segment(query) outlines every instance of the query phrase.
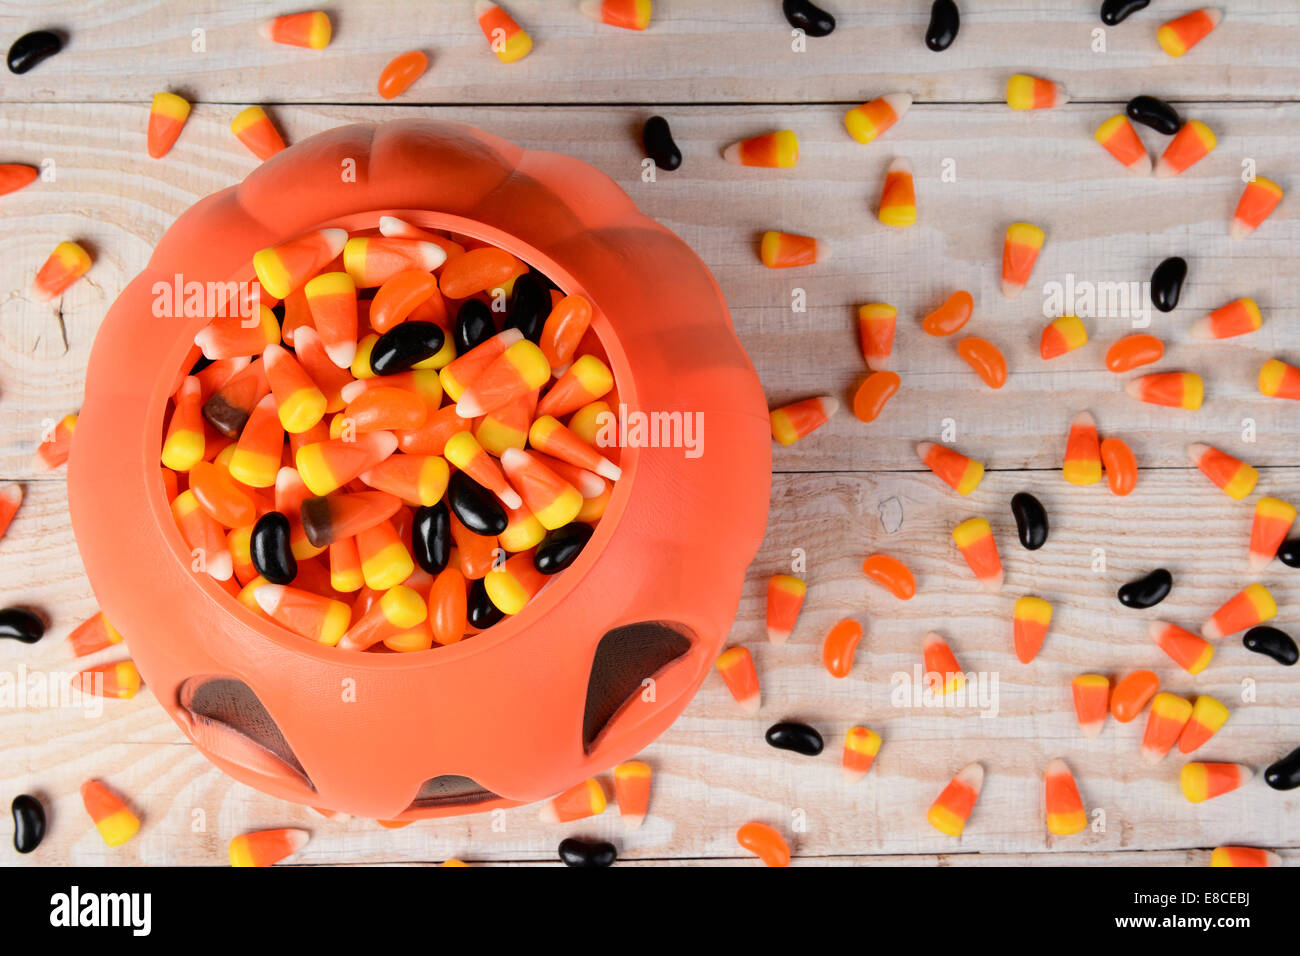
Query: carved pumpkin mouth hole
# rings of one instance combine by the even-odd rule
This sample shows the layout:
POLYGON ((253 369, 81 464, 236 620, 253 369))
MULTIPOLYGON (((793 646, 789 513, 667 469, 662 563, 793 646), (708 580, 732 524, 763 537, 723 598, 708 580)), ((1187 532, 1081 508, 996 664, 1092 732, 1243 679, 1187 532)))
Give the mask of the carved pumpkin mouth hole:
POLYGON ((422 784, 408 810, 450 806, 466 806, 498 799, 498 795, 482 787, 471 778, 460 775, 445 774, 430 778, 422 784))
POLYGON ((583 725, 583 746, 589 753, 594 742, 625 704, 641 691, 643 682, 686 653, 692 645, 690 631, 682 625, 664 621, 646 621, 620 627, 606 633, 597 646, 589 678, 583 725))

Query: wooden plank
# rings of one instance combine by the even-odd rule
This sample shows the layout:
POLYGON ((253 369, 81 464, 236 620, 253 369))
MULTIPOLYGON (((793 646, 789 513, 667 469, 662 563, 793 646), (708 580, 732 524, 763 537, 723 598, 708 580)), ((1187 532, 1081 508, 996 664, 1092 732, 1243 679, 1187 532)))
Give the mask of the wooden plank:
MULTIPOLYGON (((1257 394, 1256 371, 1268 356, 1300 359, 1300 327, 1285 318, 1300 291, 1300 279, 1285 265, 1300 234, 1300 213, 1286 201, 1257 235, 1234 243, 1225 228, 1239 194, 1241 159, 1254 158, 1261 173, 1289 182, 1299 106, 1204 107, 1194 113, 1222 134, 1220 149, 1175 182, 1129 178, 1089 137, 1110 107, 1072 106, 1045 116, 1023 117, 998 107, 918 107, 881 143, 862 148, 845 137, 835 107, 701 107, 671 111, 675 132, 688 158, 682 171, 642 183, 639 146, 631 132, 647 112, 638 108, 450 109, 303 107, 276 111, 291 143, 340 123, 419 115, 473 122, 530 147, 562 149, 615 177, 645 210, 681 235, 715 272, 772 404, 825 391, 848 401, 864 370, 853 331, 854 309, 861 301, 888 300, 901 310, 895 357, 905 385, 878 422, 863 426, 846 413, 795 447, 774 450, 777 471, 915 470, 914 442, 937 439, 947 418, 955 425, 956 445, 994 468, 1057 468, 1069 420, 1079 408, 1092 408, 1103 431, 1128 440, 1144 467, 1186 467, 1185 443, 1214 442, 1261 466, 1300 464, 1295 407, 1257 394), (1207 377, 1207 405, 1197 414, 1142 405, 1123 395, 1121 379, 1103 370, 1105 346, 1133 328, 1131 318, 1089 318, 1090 346, 1047 364, 1037 357, 1047 282, 1143 282, 1163 256, 1187 256, 1192 270, 1178 311, 1154 315, 1150 329, 1169 343, 1158 369, 1194 369, 1207 377), (918 320, 957 286, 976 293, 977 314, 965 331, 990 338, 1004 350, 1012 371, 1007 387, 994 394, 956 356, 953 343, 921 334, 918 320), (720 161, 720 147, 739 137, 783 124, 799 130, 804 158, 795 171, 741 170, 720 161), (1035 220, 1050 234, 1030 288, 1014 302, 998 292, 1002 230, 1014 219, 1035 220), (921 222, 898 234, 875 222, 874 213, 883 169, 894 155, 908 156, 916 169, 921 222), (767 271, 756 261, 756 235, 772 227, 817 234, 835 248, 829 261, 805 270, 767 271), (1188 328, 1204 313, 1242 294, 1255 296, 1266 318, 1262 331, 1229 343, 1190 342, 1188 328), (793 289, 806 291, 807 312, 791 312, 793 289), (956 182, 940 181, 947 159, 955 160, 956 182)), ((98 321, 173 219, 192 202, 244 176, 254 163, 225 129, 234 107, 198 107, 175 150, 161 163, 144 154, 145 106, 43 105, 11 106, 0 120, 0 136, 22 145, 5 158, 56 165, 57 179, 4 198, 7 228, 0 250, 0 380, 8 413, 0 424, 0 476, 34 475, 30 455, 46 425, 80 404, 85 363, 98 321), (24 291, 49 248, 65 237, 81 238, 95 250, 96 267, 55 306, 30 302, 24 291)))
MULTIPOLYGON (((1177 791, 1178 753, 1152 768, 1138 754, 1144 719, 1124 726, 1111 720, 1097 740, 1082 739, 1073 718, 1068 683, 1075 674, 1153 668, 1172 693, 1213 695, 1230 707, 1232 719, 1196 758, 1240 761, 1259 769, 1300 743, 1300 674, 1244 650, 1235 636, 1223 640, 1209 669, 1194 678, 1176 669, 1146 637, 1146 622, 1157 615, 1193 628, 1241 584, 1248 509, 1179 471, 1155 471, 1126 502, 1043 473, 992 473, 969 501, 922 475, 779 475, 775 480, 768 534, 749 578, 731 637, 752 647, 766 699, 759 717, 742 715, 713 675, 684 714, 644 755, 657 771, 650 817, 642 831, 625 832, 614 813, 560 830, 538 823, 535 807, 426 823, 391 832, 359 819, 338 825, 229 781, 190 747, 146 691, 130 702, 108 702, 98 717, 76 707, 0 707, 0 735, 10 743, 0 780, 4 793, 40 792, 52 806, 52 830, 34 863, 222 863, 225 841, 243 829, 304 825, 316 835, 302 863, 437 861, 454 854, 476 860, 550 860, 560 836, 576 833, 615 839, 626 858, 738 858, 733 830, 747 818, 780 825, 800 854, 837 859, 902 854, 901 862, 930 865, 1016 861, 1077 863, 1085 852, 1105 863, 1137 862, 1122 851, 1153 850, 1156 864, 1203 863, 1203 848, 1231 842, 1300 851, 1300 795, 1274 792, 1256 778, 1241 791, 1201 805, 1187 804, 1177 791), (946 635, 965 669, 997 684, 996 709, 895 706, 895 679, 920 663, 920 636, 933 627, 946 635), (1105 831, 1052 839, 1042 830, 1041 769, 1056 755, 1071 764, 1087 807, 1105 811, 1105 831), (83 816, 75 790, 86 777, 99 776, 129 796, 146 821, 140 837, 119 851, 106 850, 83 816), (807 552, 808 603, 789 645, 773 648, 762 639, 765 576, 786 567, 795 547, 807 552), (991 518, 1009 581, 999 596, 980 593, 947 537, 952 523, 975 512, 991 518), (952 840, 929 830, 923 812, 955 770, 973 759, 986 765, 987 785, 964 838, 952 840), (1011 652, 1009 616, 1014 597, 1036 592, 1056 605, 1052 631, 1033 665, 1020 665, 1011 652), (836 682, 820 666, 820 638, 834 621, 847 615, 864 621, 867 632, 850 677, 836 682), (1022 488, 1039 495, 1051 512, 1053 534, 1041 552, 1024 552, 1016 543, 1005 501, 1022 488), (876 729, 886 741, 870 777, 853 787, 841 782, 838 765, 845 729, 860 722, 876 729), (919 595, 902 604, 864 579, 858 568, 862 555, 878 549, 905 559, 917 575, 919 595), (1153 612, 1123 610, 1112 596, 1119 583, 1158 564, 1171 568, 1177 585, 1169 599, 1153 612), (826 752, 816 760, 774 751, 761 740, 764 727, 784 718, 809 720, 826 735, 826 752), (1106 550, 1107 571, 1092 571, 1098 546, 1106 550)), ((0 549, 0 603, 44 605, 54 624, 40 645, 0 647, 0 674, 69 672, 77 667, 62 638, 93 608, 63 515, 61 482, 39 482, 0 549)), ((1260 577, 1278 596, 1284 628, 1296 616, 1289 569, 1274 567, 1260 577)))
POLYGON ((1296 99, 1300 68, 1292 53, 1300 39, 1300 10, 1285 0, 1238 0, 1216 31, 1183 59, 1174 62, 1156 44, 1157 26, 1181 10, 1148 9, 1115 28, 1102 28, 1095 0, 1047 5, 1029 0, 1008 0, 994 5, 962 4, 962 25, 956 44, 940 55, 923 46, 928 5, 910 0, 881 0, 870 4, 828 3, 840 25, 830 37, 807 40, 805 52, 796 52, 778 3, 749 0, 655 0, 652 27, 641 35, 588 22, 568 0, 515 0, 507 6, 536 41, 533 53, 508 67, 493 59, 467 2, 433 4, 412 0, 356 0, 331 6, 335 39, 323 53, 273 45, 257 34, 269 8, 252 0, 216 3, 113 0, 95 4, 8 4, 0 16, 0 35, 12 38, 29 29, 58 26, 71 35, 65 51, 25 76, 0 75, 0 101, 147 102, 158 89, 171 88, 207 103, 291 102, 380 103, 374 83, 387 60, 413 43, 431 54, 432 68, 407 94, 409 103, 644 103, 855 101, 897 88, 929 101, 1001 102, 1007 75, 1018 70, 1046 74, 1065 83, 1076 99, 1123 101, 1141 91, 1188 100, 1296 99), (194 52, 194 30, 203 30, 204 52, 194 52), (1095 52, 1097 32, 1104 34, 1105 52, 1095 52))

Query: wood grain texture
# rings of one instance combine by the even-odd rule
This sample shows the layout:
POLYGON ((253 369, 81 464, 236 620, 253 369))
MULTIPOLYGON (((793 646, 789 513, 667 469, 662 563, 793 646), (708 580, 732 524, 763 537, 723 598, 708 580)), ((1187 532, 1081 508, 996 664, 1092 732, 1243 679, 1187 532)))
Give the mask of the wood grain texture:
POLYGON ((14 36, 34 28, 61 26, 71 37, 64 52, 24 77, 0 76, 0 98, 6 101, 147 102, 158 89, 169 88, 207 102, 380 103, 374 83, 387 60, 413 46, 431 55, 431 69, 405 95, 410 103, 644 103, 856 101, 899 88, 927 101, 1001 102, 1007 76, 1016 71, 1045 74, 1066 84, 1075 99, 1124 101, 1139 92, 1202 100, 1295 99, 1300 73, 1293 51, 1300 40, 1300 10, 1286 0, 1236 0, 1215 32, 1185 57, 1174 62, 1156 45, 1157 26, 1183 10, 1148 8, 1116 27, 1104 29, 1098 17, 1099 1, 963 3, 959 38, 947 52, 934 54, 923 43, 930 5, 924 0, 830 3, 838 28, 827 38, 806 40, 806 52, 793 52, 791 31, 776 0, 655 0, 651 28, 640 34, 592 23, 578 13, 576 0, 515 0, 506 6, 534 39, 534 51, 511 66, 497 63, 473 17, 471 0, 358 0, 324 5, 332 16, 335 38, 324 52, 277 46, 258 36, 258 25, 277 9, 255 2, 112 0, 91 6, 66 0, 53 3, 7 3, 0 13, 0 36, 14 36), (195 29, 205 30, 206 53, 192 51, 195 29), (1097 30, 1103 30, 1107 52, 1093 52, 1097 30))

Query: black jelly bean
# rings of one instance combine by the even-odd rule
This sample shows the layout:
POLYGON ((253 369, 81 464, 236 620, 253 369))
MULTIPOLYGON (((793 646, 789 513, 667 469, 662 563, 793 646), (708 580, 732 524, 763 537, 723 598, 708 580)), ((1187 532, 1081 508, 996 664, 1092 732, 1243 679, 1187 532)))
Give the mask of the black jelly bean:
POLYGON ((11 805, 14 828, 13 844, 17 852, 25 854, 34 851, 43 840, 46 830, 46 814, 43 806, 37 798, 27 794, 22 794, 14 798, 11 805))
POLYGON ((1150 0, 1103 0, 1100 12, 1100 19, 1107 25, 1117 25, 1133 13, 1145 8, 1149 5, 1150 0))
POLYGON ((1159 567, 1144 576, 1133 580, 1121 586, 1117 592, 1118 601, 1127 607, 1141 609, 1153 607, 1165 599, 1171 591, 1173 582, 1172 576, 1168 570, 1159 567))
POLYGON ((658 168, 670 171, 678 169, 682 161, 682 156, 672 136, 670 128, 666 119, 658 115, 650 117, 646 122, 643 131, 643 146, 648 157, 652 159, 658 168))
POLYGON ((522 275, 515 281, 504 327, 517 329, 529 340, 535 343, 540 341, 543 325, 550 312, 551 298, 548 289, 539 281, 531 275, 522 275))
POLYGON ((34 644, 42 638, 45 632, 45 622, 39 615, 25 608, 13 607, 0 610, 0 638, 14 639, 26 644, 34 644))
POLYGON ((60 52, 64 43, 59 35, 50 31, 34 31, 19 37, 9 48, 7 58, 8 69, 14 74, 24 74, 44 60, 60 52))
POLYGON ((941 52, 947 49, 955 40, 959 30, 960 22, 959 12, 955 0, 933 0, 930 19, 925 36, 926 45, 932 51, 941 52))
POLYGON ((453 340, 458 355, 462 355, 493 336, 497 332, 491 311, 487 304, 478 299, 468 299, 463 303, 458 311, 453 330, 453 340))
POLYGON ((1265 655, 1286 666, 1293 666, 1300 658, 1300 653, 1294 640, 1286 633, 1276 628, 1268 626, 1258 626, 1247 631, 1243 638, 1243 644, 1248 650, 1265 655))
POLYGON ((1011 510, 1017 526, 1018 537, 1023 547, 1029 550, 1038 550, 1045 544, 1049 531, 1049 525, 1047 512, 1039 500, 1029 492, 1020 492, 1013 496, 1011 503, 1011 510))
POLYGON ((253 528, 250 539, 250 557, 255 570, 271 584, 289 585, 298 574, 297 563, 291 549, 289 520, 284 514, 272 510, 259 518, 253 528))
POLYGON ((780 722, 768 728, 765 735, 766 742, 772 747, 795 752, 809 756, 815 756, 821 753, 823 748, 823 739, 817 730, 807 724, 796 722, 780 722))
POLYGON ((580 522, 575 522, 549 532, 534 553, 534 567, 542 574, 555 574, 568 568, 579 555, 594 531, 593 526, 580 522))
POLYGON ((1135 121, 1166 135, 1173 135, 1182 127, 1182 121, 1173 106, 1153 96, 1141 95, 1133 98, 1127 103, 1126 112, 1129 118, 1135 121))
POLYGON ((452 541, 450 527, 450 514, 446 501, 440 501, 431 506, 423 506, 416 510, 412 523, 412 556, 420 567, 430 574, 436 575, 446 568, 449 560, 452 541))
POLYGON ((380 336, 373 346, 370 358, 371 369, 376 375, 387 376, 410 370, 416 364, 438 353, 445 343, 445 336, 441 328, 432 322, 418 321, 406 321, 392 328, 380 336))
POLYGON ((468 530, 479 535, 500 535, 508 525, 508 517, 503 506, 492 492, 475 482, 464 473, 459 471, 451 476, 447 491, 447 498, 451 511, 468 530))
POLYGON ((1292 538, 1283 542, 1277 553, 1278 559, 1285 565, 1292 568, 1300 568, 1300 538, 1292 538))
POLYGON ((480 578, 472 582, 467 598, 467 622, 477 630, 484 630, 493 626, 504 618, 505 614, 492 602, 486 590, 484 580, 480 578))
POLYGON ((1187 261, 1180 257, 1170 257, 1159 264, 1152 274, 1150 295, 1153 303, 1157 309, 1163 312, 1172 312, 1177 306, 1188 270, 1187 261))
POLYGON ((802 30, 806 35, 813 37, 825 37, 835 30, 836 22, 833 16, 807 0, 783 0, 782 6, 785 17, 792 27, 802 30))
POLYGON ((591 841, 578 838, 567 838, 560 843, 558 849, 559 857, 567 867, 607 867, 613 864, 617 857, 617 851, 613 844, 606 841, 591 841))
POLYGON ((1264 773, 1265 782, 1274 789, 1286 791, 1295 789, 1300 786, 1300 746, 1287 755, 1267 767, 1264 773))

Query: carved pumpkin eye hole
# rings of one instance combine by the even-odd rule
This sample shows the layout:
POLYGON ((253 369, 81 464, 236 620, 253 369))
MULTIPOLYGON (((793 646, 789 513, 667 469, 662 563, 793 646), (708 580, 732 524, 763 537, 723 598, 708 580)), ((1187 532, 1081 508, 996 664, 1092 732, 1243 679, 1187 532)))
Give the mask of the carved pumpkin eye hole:
POLYGON ((689 630, 679 624, 663 621, 647 621, 619 627, 606 633, 597 646, 589 678, 583 725, 583 746, 589 752, 593 743, 618 712, 633 695, 640 692, 643 682, 686 653, 692 644, 689 630))

